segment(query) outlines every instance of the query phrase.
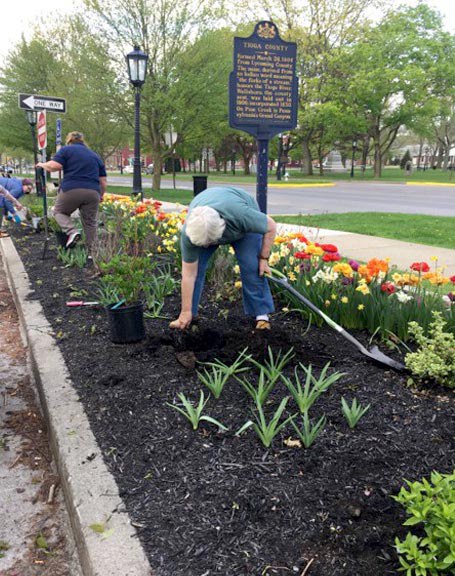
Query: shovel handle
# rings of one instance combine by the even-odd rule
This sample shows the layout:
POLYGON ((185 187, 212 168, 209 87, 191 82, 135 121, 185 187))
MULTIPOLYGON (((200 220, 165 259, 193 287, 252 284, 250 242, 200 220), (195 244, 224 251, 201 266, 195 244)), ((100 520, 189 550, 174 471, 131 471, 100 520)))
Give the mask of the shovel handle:
POLYGON ((99 303, 97 302, 93 302, 75 301, 68 301, 67 303, 66 301, 66 306, 72 307, 85 306, 96 305, 99 303))

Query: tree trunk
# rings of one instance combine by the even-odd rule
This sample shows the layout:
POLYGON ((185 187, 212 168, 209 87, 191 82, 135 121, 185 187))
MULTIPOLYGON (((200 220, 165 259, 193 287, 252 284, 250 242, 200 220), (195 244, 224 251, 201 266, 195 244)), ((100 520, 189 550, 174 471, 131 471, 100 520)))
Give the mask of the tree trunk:
POLYGON ((420 169, 422 152, 423 150, 423 141, 424 140, 420 139, 418 156, 417 165, 417 170, 419 170, 420 169))
POLYGON ((159 191, 161 186, 161 176, 163 163, 162 159, 161 154, 157 153, 158 154, 154 154, 154 162, 153 175, 152 186, 153 190, 159 191))
POLYGON ((302 144, 302 169, 304 174, 309 176, 313 174, 313 169, 311 153, 309 145, 309 139, 303 139, 302 144))
POLYGON ((443 146, 439 146, 438 151, 436 165, 436 166, 439 170, 442 166, 442 165, 444 158, 444 153, 445 151, 443 146))
POLYGON ((444 149, 443 169, 445 171, 449 170, 448 169, 449 162, 450 156, 450 145, 444 149))
POLYGON ((242 155, 244 166, 244 175, 249 175, 250 173, 250 161, 251 159, 249 155, 244 153, 242 155))
POLYGON ((374 144, 374 177, 376 178, 380 178, 382 173, 382 159, 380 151, 380 143, 375 141, 374 144))
POLYGON ((361 169, 363 176, 365 173, 368 156, 370 145, 369 147, 370 141, 370 137, 369 135, 365 135, 362 142, 362 151, 361 156, 362 160, 361 169))

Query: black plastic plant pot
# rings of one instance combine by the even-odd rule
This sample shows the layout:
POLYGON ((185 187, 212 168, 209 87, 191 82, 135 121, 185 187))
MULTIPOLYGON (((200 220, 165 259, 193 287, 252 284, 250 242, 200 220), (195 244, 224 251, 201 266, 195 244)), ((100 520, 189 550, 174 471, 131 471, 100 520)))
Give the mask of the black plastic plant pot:
POLYGON ((111 342, 122 344, 130 343, 139 341, 145 338, 145 330, 143 310, 143 303, 136 303, 134 304, 114 309, 111 307, 106 307, 109 322, 111 342))
POLYGON ((62 231, 55 231, 55 234, 58 245, 64 248, 66 247, 66 242, 67 244, 68 237, 66 233, 62 231))

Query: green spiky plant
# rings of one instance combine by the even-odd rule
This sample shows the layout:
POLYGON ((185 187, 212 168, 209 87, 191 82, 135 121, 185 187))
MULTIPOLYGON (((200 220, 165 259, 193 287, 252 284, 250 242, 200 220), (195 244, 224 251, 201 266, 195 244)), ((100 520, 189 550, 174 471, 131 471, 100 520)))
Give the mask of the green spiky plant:
POLYGON ((183 407, 178 406, 168 403, 167 405, 176 410, 189 420, 194 430, 197 430, 201 421, 205 421, 214 424, 222 430, 226 431, 229 429, 215 419, 207 415, 202 415, 202 411, 207 403, 209 398, 205 399, 203 391, 200 391, 200 396, 198 404, 195 407, 187 397, 183 393, 179 393, 178 397, 182 403, 183 407))

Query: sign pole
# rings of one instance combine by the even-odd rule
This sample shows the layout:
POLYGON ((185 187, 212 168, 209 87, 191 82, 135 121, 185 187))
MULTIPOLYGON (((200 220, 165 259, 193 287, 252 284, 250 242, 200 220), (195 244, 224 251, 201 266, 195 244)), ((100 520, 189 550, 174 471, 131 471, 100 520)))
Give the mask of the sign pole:
POLYGON ((257 199, 259 207, 262 212, 267 213, 267 202, 268 166, 268 154, 269 140, 261 138, 257 140, 258 155, 257 178, 257 199))

